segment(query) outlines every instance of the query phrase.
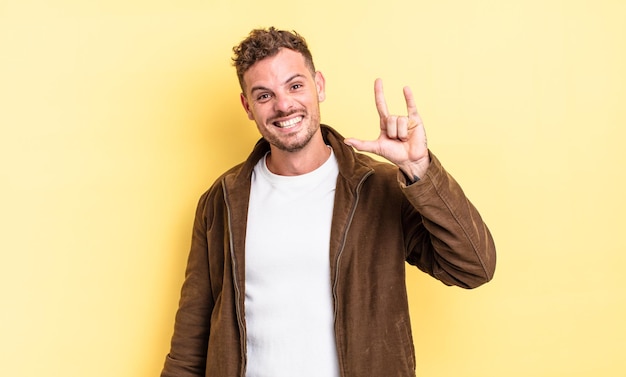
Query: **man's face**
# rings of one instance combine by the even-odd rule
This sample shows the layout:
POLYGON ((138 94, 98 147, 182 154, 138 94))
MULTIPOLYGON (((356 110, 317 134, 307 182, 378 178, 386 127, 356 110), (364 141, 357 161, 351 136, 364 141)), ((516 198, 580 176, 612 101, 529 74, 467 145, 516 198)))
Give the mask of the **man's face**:
POLYGON ((320 118, 319 103, 325 99, 324 84, 324 78, 320 72, 313 74, 305 63, 304 57, 298 52, 283 48, 275 55, 257 62, 244 73, 243 79, 245 92, 241 94, 241 100, 250 120, 254 120, 261 134, 272 146, 284 151, 291 152, 299 151, 306 146, 320 127, 320 118))

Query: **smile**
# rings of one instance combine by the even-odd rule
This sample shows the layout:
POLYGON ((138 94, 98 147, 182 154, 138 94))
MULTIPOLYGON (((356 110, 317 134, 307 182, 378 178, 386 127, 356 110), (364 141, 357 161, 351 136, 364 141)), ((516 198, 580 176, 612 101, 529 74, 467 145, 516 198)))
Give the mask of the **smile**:
POLYGON ((301 121, 302 121, 303 117, 301 116, 299 116, 285 121, 279 122, 274 122, 274 125, 281 128, 288 128, 292 127, 301 121))

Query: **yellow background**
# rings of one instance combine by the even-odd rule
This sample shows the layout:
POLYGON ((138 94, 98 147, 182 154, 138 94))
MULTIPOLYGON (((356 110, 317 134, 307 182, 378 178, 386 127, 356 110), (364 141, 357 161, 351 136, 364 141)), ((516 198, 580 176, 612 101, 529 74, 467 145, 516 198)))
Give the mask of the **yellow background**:
POLYGON ((240 107, 235 71, 230 65, 231 49, 251 28, 270 25, 298 31, 307 38, 317 64, 327 79, 327 99, 322 105, 322 119, 346 135, 367 138, 377 135, 377 118, 373 97, 373 79, 383 77, 391 111, 403 113, 402 85, 411 85, 428 131, 430 147, 462 185, 489 225, 497 243, 499 262, 494 281, 474 291, 449 288, 411 268, 409 281, 419 376, 626 376, 626 243, 625 238, 626 2, 617 0, 441 1, 343 1, 143 0, 0 0, 0 339, 3 376, 49 376, 130 377, 158 375, 168 349, 189 243, 192 217, 198 197, 222 171, 244 158, 259 135, 240 107))

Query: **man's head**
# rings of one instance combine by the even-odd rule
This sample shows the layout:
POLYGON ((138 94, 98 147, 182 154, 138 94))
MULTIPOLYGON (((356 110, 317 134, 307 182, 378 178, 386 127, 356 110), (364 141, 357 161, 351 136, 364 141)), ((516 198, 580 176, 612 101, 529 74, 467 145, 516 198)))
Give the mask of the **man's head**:
POLYGON ((244 74, 249 68, 257 62, 264 59, 275 55, 283 48, 292 50, 300 53, 304 58, 306 64, 310 70, 311 74, 315 74, 315 67, 313 61, 312 55, 304 38, 295 32, 283 31, 271 27, 268 29, 256 29, 251 31, 247 38, 238 45, 233 48, 234 56, 232 60, 237 72, 238 79, 242 90, 245 92, 244 74))
POLYGON ((273 149, 289 152, 298 152, 310 145, 311 140, 315 139, 314 146, 324 146, 320 131, 320 114, 319 103, 325 99, 325 81, 323 75, 314 69, 311 55, 303 38, 296 34, 271 28, 267 30, 254 30, 247 39, 234 49, 236 55, 234 59, 242 90, 240 100, 250 120, 254 120, 262 136, 269 142, 273 149))

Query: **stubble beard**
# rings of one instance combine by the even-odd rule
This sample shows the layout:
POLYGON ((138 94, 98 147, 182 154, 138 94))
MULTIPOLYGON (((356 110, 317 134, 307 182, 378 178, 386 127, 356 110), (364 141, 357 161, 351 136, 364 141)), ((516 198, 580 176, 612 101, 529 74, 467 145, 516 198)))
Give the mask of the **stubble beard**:
POLYGON ((273 146, 282 151, 293 153, 301 150, 308 145, 320 126, 320 120, 319 111, 308 118, 306 113, 302 121, 305 122, 308 120, 308 124, 304 133, 303 134, 301 129, 297 134, 286 135, 282 138, 277 135, 267 132, 263 137, 273 146))

